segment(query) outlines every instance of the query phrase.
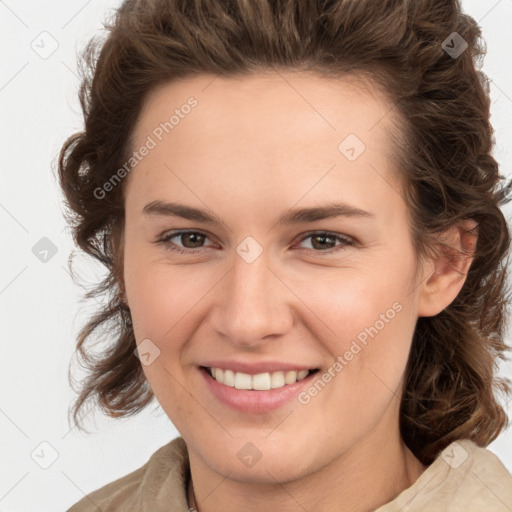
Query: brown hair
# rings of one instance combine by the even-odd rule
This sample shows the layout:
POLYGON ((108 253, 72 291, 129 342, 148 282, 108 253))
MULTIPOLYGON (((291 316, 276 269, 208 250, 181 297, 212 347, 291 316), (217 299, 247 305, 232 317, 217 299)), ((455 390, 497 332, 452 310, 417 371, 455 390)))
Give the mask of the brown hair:
POLYGON ((126 0, 107 26, 108 38, 94 37, 84 49, 80 97, 86 128, 68 139, 63 145, 58 166, 60 181, 67 203, 67 220, 72 226, 75 244, 106 267, 109 274, 85 297, 108 296, 108 300, 84 326, 78 336, 77 353, 87 373, 73 407, 73 418, 81 430, 78 412, 91 400, 112 417, 132 415, 147 406, 154 397, 134 350, 136 345, 128 307, 123 300, 122 252, 118 249, 124 226, 123 185, 100 198, 95 193, 126 161, 132 150, 131 135, 145 98, 156 86, 186 76, 205 73, 234 76, 278 68, 310 71, 332 77, 360 76, 387 94, 399 121, 392 133, 397 170, 406 182, 405 193, 411 216, 411 235, 420 259, 439 248, 439 234, 462 219, 471 218, 479 224, 476 253, 463 287, 454 301, 438 315, 418 319, 405 377, 405 389, 401 404, 400 423, 403 440, 423 463, 429 464, 442 449, 455 439, 468 438, 485 447, 507 426, 507 417, 496 396, 497 392, 510 393, 509 381, 496 376, 499 359, 505 360, 506 274, 510 234, 500 206, 508 202, 511 183, 501 185, 497 161, 490 155, 493 146, 488 79, 476 64, 485 51, 480 29, 474 19, 463 13, 458 0, 250 0, 126 0), (454 47, 453 32, 457 32, 469 46, 459 56, 447 53, 443 41, 454 47), (100 346, 99 354, 93 353, 94 342, 100 346))

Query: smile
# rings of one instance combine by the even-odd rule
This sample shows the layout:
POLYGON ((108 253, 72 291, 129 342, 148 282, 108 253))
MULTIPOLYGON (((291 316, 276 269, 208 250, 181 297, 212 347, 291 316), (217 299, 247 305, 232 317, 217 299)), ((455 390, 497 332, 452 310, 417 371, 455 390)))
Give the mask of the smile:
POLYGON ((319 370, 287 370, 250 374, 229 369, 223 369, 216 367, 209 367, 201 366, 200 371, 209 392, 223 404, 240 412, 261 414, 268 413, 281 407, 288 403, 293 403, 297 395, 306 388, 319 370))
POLYGON ((276 389, 293 384, 305 378, 311 373, 318 371, 316 370, 302 370, 282 371, 268 372, 252 375, 241 372, 234 372, 233 370, 217 368, 207 368, 207 370, 216 381, 226 386, 233 387, 240 390, 259 390, 264 391, 272 389, 276 389))

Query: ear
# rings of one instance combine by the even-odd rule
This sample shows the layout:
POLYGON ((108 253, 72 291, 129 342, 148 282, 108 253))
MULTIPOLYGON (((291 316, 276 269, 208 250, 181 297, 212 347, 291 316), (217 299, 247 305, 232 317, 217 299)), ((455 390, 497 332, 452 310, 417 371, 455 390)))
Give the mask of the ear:
POLYGON ((474 257, 478 234, 478 225, 473 219, 465 219, 441 234, 438 241, 437 255, 428 261, 425 267, 425 271, 418 296, 418 316, 423 317, 434 316, 451 304, 461 290, 474 257))

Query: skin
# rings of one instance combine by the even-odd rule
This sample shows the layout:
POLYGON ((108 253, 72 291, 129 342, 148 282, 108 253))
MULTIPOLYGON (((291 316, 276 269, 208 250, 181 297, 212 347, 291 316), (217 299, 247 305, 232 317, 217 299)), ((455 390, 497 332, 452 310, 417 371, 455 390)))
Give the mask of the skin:
MULTIPOLYGON (((160 355, 143 369, 159 403, 187 443, 197 510, 202 512, 283 510, 368 511, 387 503, 415 481, 425 468, 404 445, 399 432, 399 407, 405 369, 417 317, 435 315, 452 302, 462 286, 471 261, 467 256, 450 265, 443 255, 420 264, 412 246, 406 202, 386 151, 390 105, 379 95, 348 81, 333 81, 311 74, 287 71, 259 73, 237 79, 201 76, 163 85, 149 94, 134 131, 134 147, 139 148, 155 128, 193 95, 199 103, 131 172, 125 184, 124 286, 138 344, 148 338, 160 349, 160 355), (272 413, 240 413, 217 401, 209 392, 197 366, 213 358, 290 361, 326 371, 360 333, 398 302, 402 308, 307 405, 294 399, 272 413), (374 217, 338 217, 297 224, 277 225, 277 219, 291 208, 325 206, 328 201, 343 202, 372 213, 374 217), (143 207, 154 200, 174 201, 209 211, 222 219, 226 226, 214 226, 173 216, 143 215, 143 207), (338 144, 351 132, 364 142, 366 150, 352 163, 338 149, 338 144), (247 263, 235 249, 249 235, 264 249, 255 262, 247 263), (236 454, 250 441, 263 456, 252 468, 242 464, 236 454), (188 229, 207 234, 202 242, 190 237, 174 237, 167 246, 156 242, 172 230, 188 229), (320 230, 343 238, 324 240, 309 236, 320 230), (189 252, 183 255, 168 248, 173 244, 189 252), (355 243, 343 243, 346 236, 355 243)), ((445 241, 456 248, 472 250, 475 242, 462 231, 473 226, 470 221, 447 232, 445 241)))

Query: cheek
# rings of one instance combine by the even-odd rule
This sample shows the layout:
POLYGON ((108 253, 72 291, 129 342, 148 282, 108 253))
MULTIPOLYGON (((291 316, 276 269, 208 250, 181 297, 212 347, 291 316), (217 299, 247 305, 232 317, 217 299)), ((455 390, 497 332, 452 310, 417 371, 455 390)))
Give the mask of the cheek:
POLYGON ((381 287, 371 286, 345 280, 339 282, 335 292, 327 300, 321 293, 315 294, 313 288, 309 303, 323 321, 316 323, 319 330, 315 337, 327 348, 333 362, 324 376, 328 382, 324 385, 315 381, 303 397, 304 402, 311 400, 311 407, 318 411, 317 415, 310 413, 318 428, 322 429, 327 437, 334 437, 359 435, 371 428, 381 419, 392 402, 398 408, 402 381, 408 358, 415 321, 414 308, 410 301, 405 301, 406 292, 401 294, 401 287, 396 283, 381 287), (357 435, 354 430, 354 425, 360 425, 357 435))
POLYGON ((157 400, 180 431, 186 431, 187 424, 204 422, 202 410, 197 408, 183 384, 187 378, 182 364, 186 357, 187 343, 198 324, 198 302, 213 285, 204 284, 204 291, 199 279, 191 279, 185 271, 142 258, 137 261, 132 255, 125 261, 125 273, 126 293, 131 311, 134 331, 137 344, 141 344, 144 340, 149 339, 159 348, 159 354, 150 365, 142 364, 142 369, 157 400))
POLYGON ((341 351, 345 346, 346 342, 357 338, 363 343, 372 334, 381 335, 386 332, 400 330, 410 323, 410 318, 404 323, 405 317, 410 317, 413 297, 409 292, 411 280, 406 277, 407 272, 405 268, 399 278, 394 280, 373 271, 352 273, 342 270, 336 274, 332 273, 329 279, 310 279, 307 288, 303 288, 302 295, 307 306, 316 313, 320 325, 324 332, 323 339, 333 338, 333 344, 338 344, 341 351))
POLYGON ((125 253, 125 273, 124 277, 127 297, 131 312, 137 340, 147 338, 163 341, 172 329, 180 329, 180 321, 193 311, 195 306, 211 287, 209 279, 201 279, 196 271, 192 272, 186 267, 171 266, 160 260, 156 261, 152 256, 135 251, 125 253))
POLYGON ((331 372, 336 375, 335 380, 340 384, 336 386, 343 400, 352 400, 363 395, 374 396, 378 401, 391 394, 399 385, 406 365, 416 320, 413 294, 409 294, 411 281, 405 268, 402 273, 382 275, 361 274, 349 277, 348 273, 336 279, 330 279, 328 284, 317 281, 308 288, 307 304, 317 315, 315 336, 324 344, 334 361, 338 360, 339 364, 331 372), (398 279, 390 279, 389 275, 399 275, 398 279))

